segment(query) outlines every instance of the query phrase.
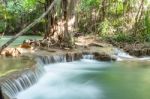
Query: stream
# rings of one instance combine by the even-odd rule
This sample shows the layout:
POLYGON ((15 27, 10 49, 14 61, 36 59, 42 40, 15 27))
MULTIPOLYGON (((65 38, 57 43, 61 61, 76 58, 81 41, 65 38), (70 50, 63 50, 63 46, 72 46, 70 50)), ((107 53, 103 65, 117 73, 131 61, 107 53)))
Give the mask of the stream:
POLYGON ((81 59, 80 61, 76 61, 67 63, 59 63, 46 65, 44 68, 46 71, 42 78, 36 84, 24 91, 23 91, 17 95, 17 99, 149 99, 150 95, 149 93, 150 91, 150 76, 149 78, 150 72, 150 60, 138 61, 142 59, 131 61, 125 60, 127 61, 107 62, 102 62, 94 60, 86 59, 81 59))
MULTIPOLYGON (((137 58, 129 55, 119 49, 115 49, 114 48, 115 52, 114 56, 117 57, 117 61, 104 62, 95 60, 90 56, 86 56, 81 59, 77 61, 69 62, 58 62, 54 64, 45 64, 38 60, 40 67, 37 71, 33 72, 29 71, 17 80, 11 81, 9 80, 3 85, 4 93, 9 96, 13 98, 22 99, 149 99, 150 95, 149 93, 150 91, 150 57, 137 58)), ((21 42, 29 37, 23 36, 15 41, 11 46, 18 46, 20 42, 21 42)), ((2 41, 7 41, 11 37, 5 37, 0 40, 0 45, 6 42, 2 41)), ((30 63, 29 60, 24 61, 20 60, 18 64, 32 64, 32 62, 30 63)), ((2 73, 9 69, 10 65, 6 66, 4 65, 1 71, 2 73)), ((45 62, 49 62, 48 58, 42 60, 45 62)), ((32 37, 31 38, 39 39, 42 37, 32 37)), ((56 61, 62 57, 55 57, 56 61)), ((9 63, 14 65, 14 61, 9 63)), ((17 69, 22 68, 17 65, 17 69)), ((4 62, 2 60, 0 63, 4 62)))

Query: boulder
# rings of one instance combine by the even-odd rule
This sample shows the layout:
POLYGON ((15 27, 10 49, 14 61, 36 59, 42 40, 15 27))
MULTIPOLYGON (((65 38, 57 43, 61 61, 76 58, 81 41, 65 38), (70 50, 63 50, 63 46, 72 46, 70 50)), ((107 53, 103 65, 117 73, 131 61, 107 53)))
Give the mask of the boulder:
POLYGON ((16 48, 8 48, 4 49, 1 53, 2 56, 10 57, 8 56, 12 57, 16 57, 20 55, 21 54, 20 50, 19 50, 16 48))
POLYGON ((93 53, 95 59, 101 61, 115 61, 116 59, 116 58, 104 53, 93 52, 95 53, 93 53))

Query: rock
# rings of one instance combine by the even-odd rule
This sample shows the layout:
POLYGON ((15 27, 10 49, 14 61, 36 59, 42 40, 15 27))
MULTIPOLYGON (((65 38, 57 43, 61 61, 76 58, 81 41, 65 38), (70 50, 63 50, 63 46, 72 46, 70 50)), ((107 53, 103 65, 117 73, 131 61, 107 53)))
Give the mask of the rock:
POLYGON ((33 47, 28 43, 24 43, 19 46, 20 48, 29 49, 33 49, 33 47))
POLYGON ((150 56, 150 45, 148 44, 125 44, 127 45, 123 47, 124 51, 128 52, 129 54, 137 57, 146 56, 150 56))
POLYGON ((81 59, 82 57, 82 53, 67 53, 66 56, 66 61, 69 62, 75 61, 81 59))
POLYGON ((94 46, 99 47, 103 47, 105 46, 100 43, 93 42, 88 45, 89 46, 94 46))
POLYGON ((0 99, 4 99, 1 88, 0 86, 0 99))
POLYGON ((117 59, 115 57, 111 57, 110 55, 103 53, 94 52, 93 54, 95 59, 101 61, 115 61, 117 59))
MULTIPOLYGON (((10 99, 6 94, 3 93, 3 96, 4 98, 2 98, 2 99, 10 99)), ((0 98, 1 99, 1 98, 0 98)))
POLYGON ((77 60, 81 59, 82 57, 82 53, 74 53, 74 61, 77 60))
POLYGON ((3 56, 10 57, 15 57, 20 55, 22 53, 16 48, 7 48, 5 49, 1 52, 2 57, 3 56))
POLYGON ((142 49, 129 49, 125 51, 127 52, 131 55, 139 57, 144 56, 150 56, 150 48, 146 48, 142 49))

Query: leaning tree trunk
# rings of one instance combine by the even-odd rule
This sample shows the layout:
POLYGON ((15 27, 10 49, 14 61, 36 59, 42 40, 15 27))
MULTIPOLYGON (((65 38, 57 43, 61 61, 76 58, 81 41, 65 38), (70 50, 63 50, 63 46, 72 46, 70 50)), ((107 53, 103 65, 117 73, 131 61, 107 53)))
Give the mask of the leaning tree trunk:
POLYGON ((44 18, 50 11, 54 6, 55 5, 57 0, 54 0, 52 4, 48 7, 47 11, 41 15, 41 16, 32 23, 29 25, 24 29, 20 31, 20 32, 10 39, 10 40, 0 47, 0 53, 14 41, 20 36, 24 34, 25 33, 34 26, 38 23, 40 22, 40 20, 44 18))

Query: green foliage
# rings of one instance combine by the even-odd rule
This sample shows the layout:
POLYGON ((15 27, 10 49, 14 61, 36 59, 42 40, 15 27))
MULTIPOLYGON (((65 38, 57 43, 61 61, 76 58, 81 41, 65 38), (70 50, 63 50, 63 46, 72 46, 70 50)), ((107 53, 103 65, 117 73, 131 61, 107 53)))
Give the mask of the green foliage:
POLYGON ((88 10, 94 8, 98 8, 100 6, 101 0, 81 0, 81 5, 80 6, 82 10, 88 10))
POLYGON ((145 40, 146 41, 150 41, 150 14, 148 10, 145 15, 144 22, 144 28, 145 28, 143 33, 142 34, 142 35, 145 40))
MULTIPOLYGON (((16 32, 21 29, 22 29, 22 27, 30 22, 31 23, 35 18, 39 16, 39 14, 41 14, 40 10, 38 9, 37 13, 36 11, 37 9, 36 8, 38 4, 38 1, 36 0, 7 0, 7 4, 4 4, 0 3, 0 32, 2 32, 6 30, 6 32, 16 32), (9 30, 7 29, 8 27, 9 29, 9 30)), ((41 0, 40 0, 40 1, 44 2, 41 0)))
MULTIPOLYGON (((137 0, 105 0, 105 4, 103 4, 104 0, 80 0, 79 4, 78 5, 78 24, 80 32, 87 33, 97 33, 102 37, 106 38, 108 37, 112 37, 115 41, 124 42, 122 41, 130 42, 134 42, 135 40, 142 41, 150 41, 150 10, 149 8, 145 9, 149 2, 147 1, 149 0, 144 0, 144 7, 140 21, 138 23, 136 35, 133 37, 131 36, 134 29, 134 23, 132 23, 138 12, 141 2, 141 1, 137 2, 137 0)), ((6 27, 5 26, 7 21, 7 30, 11 30, 13 31, 22 29, 26 25, 30 23, 40 15, 43 11, 44 10, 43 3, 45 3, 45 0, 5 0, 7 1, 7 5, 0 3, 0 32, 1 32, 5 31, 6 27), (41 5, 37 2, 42 2, 41 5)), ((43 33, 43 30, 42 30, 46 22, 48 21, 43 19, 43 20, 30 31, 29 32, 30 34, 39 32, 39 34, 43 33), (40 31, 35 31, 38 29, 40 31)), ((58 6, 56 7, 58 16, 62 14, 60 8, 62 6, 58 6)), ((60 1, 62 0, 58 0, 57 5, 60 5, 60 1)))
POLYGON ((30 11, 30 12, 34 10, 36 6, 37 0, 22 0, 21 3, 21 5, 25 11, 30 11))
POLYGON ((110 27, 110 24, 108 20, 106 18, 103 22, 102 21, 100 25, 99 23, 99 28, 98 29, 100 36, 104 37, 108 36, 108 31, 110 27))
POLYGON ((79 11, 81 14, 80 23, 82 24, 79 24, 81 32, 89 33, 89 28, 87 30, 87 27, 90 27, 94 26, 94 30, 90 28, 90 33, 97 33, 101 36, 100 37, 106 38, 110 38, 110 37, 116 41, 121 42, 133 42, 138 41, 142 42, 146 41, 150 42, 150 9, 149 4, 150 6, 150 1, 148 0, 144 0, 143 7, 143 9, 140 9, 141 4, 142 2, 141 0, 137 2, 137 0, 93 0, 81 0, 81 3, 79 8, 80 10, 79 11), (136 18, 138 13, 139 13, 138 18, 140 18, 136 24, 135 21, 136 23, 135 18, 136 18), (94 17, 95 13, 97 14, 96 18, 94 17), (86 26, 86 30, 85 28, 86 26))
POLYGON ((125 33, 120 32, 122 33, 117 33, 113 38, 115 41, 120 42, 134 42, 134 38, 130 35, 125 33))
POLYGON ((119 15, 123 13, 124 7, 123 9, 123 4, 122 0, 120 1, 113 2, 112 4, 111 4, 109 12, 112 14, 114 14, 119 15))
POLYGON ((23 13, 29 13, 35 9, 37 1, 36 3, 36 0, 19 0, 13 1, 14 0, 10 1, 7 3, 7 8, 6 8, 8 12, 15 14, 20 14, 21 15, 23 13))
POLYGON ((2 20, 0 20, 0 33, 3 32, 5 27, 4 26, 5 22, 2 20))

